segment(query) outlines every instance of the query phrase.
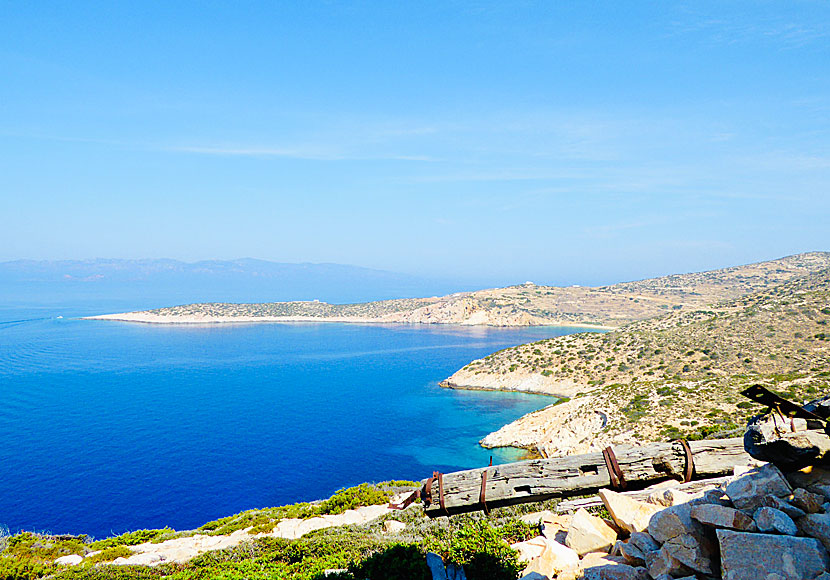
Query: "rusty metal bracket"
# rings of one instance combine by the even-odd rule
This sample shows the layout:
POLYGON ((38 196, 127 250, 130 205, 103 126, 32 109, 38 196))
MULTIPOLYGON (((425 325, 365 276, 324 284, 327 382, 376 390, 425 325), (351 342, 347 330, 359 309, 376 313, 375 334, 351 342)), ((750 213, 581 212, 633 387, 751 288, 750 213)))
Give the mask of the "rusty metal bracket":
POLYGON ((480 488, 479 501, 483 507, 483 510, 485 514, 489 515, 489 509, 486 503, 486 492, 487 472, 486 468, 482 473, 481 486, 480 488))
POLYGON ((432 485, 440 472, 434 471, 431 477, 427 479, 426 484, 425 482, 424 501, 428 504, 433 504, 432 489, 432 485))
POLYGON ((687 440, 683 439, 679 439, 680 442, 683 448, 685 456, 684 473, 683 477, 685 483, 692 481, 695 469, 694 463, 694 459, 692 451, 687 440))
POLYGON ((607 446, 603 451, 603 456, 608 473, 611 485, 615 489, 624 489, 627 487, 627 483, 611 446, 607 446))
POLYGON ((448 517, 449 513, 445 505, 444 491, 443 480, 443 474, 440 472, 438 472, 439 494, 439 504, 443 512, 444 512, 448 517))

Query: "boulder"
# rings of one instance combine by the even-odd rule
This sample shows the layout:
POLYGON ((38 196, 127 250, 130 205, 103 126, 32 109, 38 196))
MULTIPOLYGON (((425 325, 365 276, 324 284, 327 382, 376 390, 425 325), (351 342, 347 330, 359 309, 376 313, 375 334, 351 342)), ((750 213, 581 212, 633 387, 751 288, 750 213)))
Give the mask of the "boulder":
POLYGON ((659 543, 664 543, 669 539, 684 534, 689 534, 701 538, 705 535, 705 530, 701 523, 691 518, 691 511, 695 506, 688 504, 681 504, 664 509, 653 515, 648 525, 648 532, 651 537, 659 543))
POLYGON ((645 553, 647 567, 649 575, 655 578, 661 574, 666 574, 672 576, 686 575, 693 572, 682 563, 672 556, 668 549, 664 547, 658 551, 645 553))
POLYGON ((646 502, 667 507, 689 502, 697 496, 679 490, 670 488, 668 489, 656 490, 649 495, 646 502))
POLYGON ((791 487, 778 468, 771 464, 767 464, 757 468, 754 468, 745 474, 738 477, 729 483, 726 488, 726 493, 736 508, 742 510, 753 510, 761 505, 764 496, 769 495, 780 497, 789 496, 792 492, 791 487))
POLYGON ((817 513, 823 510, 822 505, 826 500, 823 495, 810 492, 803 488, 796 488, 793 493, 793 497, 791 501, 791 504, 807 513, 817 513))
POLYGON ((579 567, 579 556, 575 551, 553 540, 546 539, 546 546, 540 555, 532 560, 524 571, 524 575, 534 571, 550 578, 554 578, 558 572, 568 569, 579 567))
POLYGON ((547 544, 547 540, 544 536, 539 536, 528 540, 511 545, 511 547, 519 553, 519 560, 523 562, 529 562, 541 555, 547 544))
POLYGON ((797 523, 798 530, 803 534, 819 540, 827 550, 830 550, 830 514, 809 514, 804 517, 799 519, 797 523))
POLYGON ((527 574, 520 577, 520 580, 551 580, 547 576, 543 575, 538 572, 531 572, 527 574))
POLYGON ((645 568, 639 567, 635 567, 624 564, 609 565, 589 567, 584 570, 584 580, 649 580, 649 575, 645 568))
POLYGON ((810 490, 817 494, 822 495, 827 499, 825 500, 830 500, 830 485, 822 484, 813 484, 810 488, 810 490))
POLYGON ((744 445, 747 452, 755 459, 771 462, 788 470, 798 469, 804 466, 818 464, 830 454, 830 438, 821 430, 807 430, 807 422, 803 419, 797 418, 783 421, 773 413, 750 419, 744 438, 744 445), (787 431, 782 433, 782 427, 787 431))
POLYGON ((794 521, 787 515, 783 512, 774 508, 768 507, 762 507, 755 511, 753 518, 760 532, 774 533, 788 535, 796 535, 798 530, 794 521))
POLYGON ((597 566, 610 566, 622 564, 628 564, 623 556, 612 556, 603 552, 590 552, 583 556, 580 562, 580 567, 587 568, 597 566))
POLYGON ((625 530, 632 533, 645 531, 648 527, 649 521, 653 515, 659 512, 664 507, 635 500, 622 494, 604 488, 599 494, 605 506, 611 514, 616 524, 625 530))
POLYGON ((633 544, 621 542, 619 548, 621 554, 629 564, 637 566, 645 565, 645 553, 633 544))
POLYGON ((573 516, 565 541, 566 545, 574 550, 581 556, 589 552, 608 552, 617 539, 617 533, 612 529, 600 518, 589 514, 586 510, 581 508, 573 516))
POLYGON ((407 528, 406 524, 397 520, 386 520, 383 524, 383 532, 387 534, 397 534, 401 532, 407 528))
POLYGON ((821 543, 817 539, 780 535, 775 535, 741 532, 719 529, 717 533, 721 554, 721 572, 724 580, 755 580, 769 578, 777 578, 791 580, 812 580, 830 566, 830 558, 821 543))
POLYGON ((73 555, 68 555, 57 558, 54 562, 56 565, 71 566, 75 566, 80 564, 84 560, 83 556, 79 555, 71 554, 73 555))
POLYGON ((628 543, 634 546, 644 554, 650 552, 658 551, 660 549, 660 545, 646 532, 633 532, 630 536, 628 543))
POLYGON ((713 572, 712 558, 715 553, 715 549, 712 543, 708 538, 696 536, 689 534, 683 534, 671 538, 664 543, 662 549, 664 549, 675 559, 694 571, 709 575, 713 572))
POLYGON ((710 504, 721 505, 731 507, 731 502, 722 489, 717 488, 705 491, 700 498, 698 503, 703 504, 710 504))
POLYGON ((690 516, 697 521, 710 526, 718 528, 727 528, 742 531, 755 531, 756 527, 755 523, 751 517, 736 509, 720 505, 712 504, 701 504, 693 506, 690 511, 690 516))
POLYGON ((802 510, 792 505, 786 501, 775 496, 765 496, 762 501, 762 505, 780 510, 792 518, 795 519, 802 517, 807 514, 802 510))

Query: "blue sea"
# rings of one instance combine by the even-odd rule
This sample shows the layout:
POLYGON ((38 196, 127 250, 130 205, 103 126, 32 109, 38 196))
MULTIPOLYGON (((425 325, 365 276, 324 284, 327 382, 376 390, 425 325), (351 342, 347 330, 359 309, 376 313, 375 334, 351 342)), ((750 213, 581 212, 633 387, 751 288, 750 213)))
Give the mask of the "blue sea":
POLYGON ((0 307, 0 525, 16 530, 90 534, 98 538, 142 528, 191 529, 213 519, 248 509, 325 498, 340 488, 366 481, 426 478, 435 470, 452 471, 507 461, 521 457, 518 450, 484 450, 476 444, 481 437, 524 414, 552 403, 550 398, 532 395, 440 389, 437 383, 473 359, 505 347, 577 331, 558 327, 511 329, 434 326, 333 324, 329 323, 166 326, 80 320, 78 316, 124 310, 123 304, 86 302, 36 305, 20 303, 0 307))

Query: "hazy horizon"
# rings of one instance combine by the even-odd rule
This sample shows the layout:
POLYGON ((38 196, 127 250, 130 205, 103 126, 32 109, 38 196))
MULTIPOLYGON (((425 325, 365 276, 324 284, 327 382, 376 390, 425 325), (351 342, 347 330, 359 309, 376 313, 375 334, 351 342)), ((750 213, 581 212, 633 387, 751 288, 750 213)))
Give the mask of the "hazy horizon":
POLYGON ((0 259, 76 259, 102 255, 125 259, 166 257, 186 261, 252 256, 270 261, 350 264, 424 277, 504 284, 508 281, 595 284, 726 267, 830 247, 830 68, 830 4, 802 1, 785 4, 648 2, 632 5, 523 2, 460 4, 317 3, 153 4, 7 4, 0 25, 0 215, 0 259))

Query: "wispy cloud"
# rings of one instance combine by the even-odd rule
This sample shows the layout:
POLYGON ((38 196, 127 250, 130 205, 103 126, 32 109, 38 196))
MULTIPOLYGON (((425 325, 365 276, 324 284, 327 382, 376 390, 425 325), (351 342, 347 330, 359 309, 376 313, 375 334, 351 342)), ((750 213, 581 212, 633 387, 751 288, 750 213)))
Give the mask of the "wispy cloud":
POLYGON ((825 42, 830 36, 826 23, 821 21, 797 22, 795 14, 791 12, 785 17, 760 14, 756 11, 749 19, 746 13, 732 14, 722 14, 715 18, 704 16, 693 8, 686 11, 682 18, 671 23, 670 35, 704 34, 711 43, 732 45, 755 41, 770 41, 788 49, 795 49, 819 42, 825 42))
POLYGON ((354 154, 334 152, 318 151, 311 149, 273 148, 264 147, 228 146, 182 146, 165 148, 169 151, 193 154, 238 157, 267 157, 306 160, 331 161, 391 160, 400 161, 416 161, 423 162, 436 161, 433 157, 421 155, 389 154, 354 154))

